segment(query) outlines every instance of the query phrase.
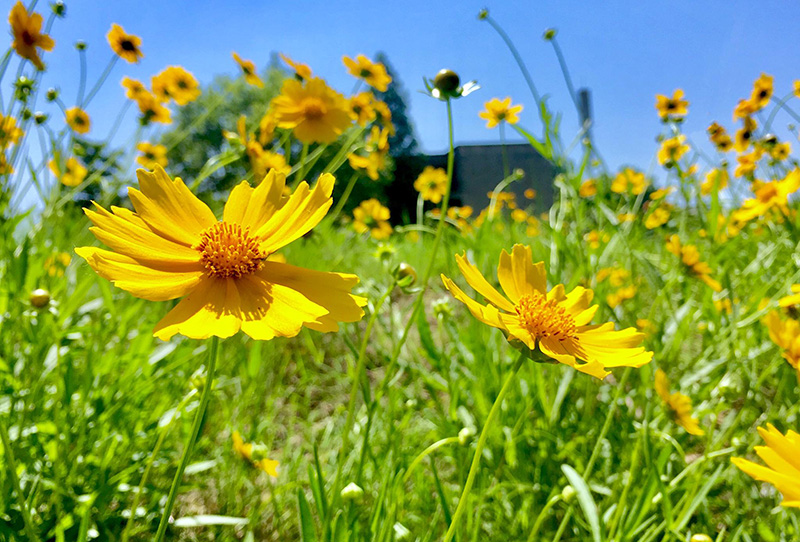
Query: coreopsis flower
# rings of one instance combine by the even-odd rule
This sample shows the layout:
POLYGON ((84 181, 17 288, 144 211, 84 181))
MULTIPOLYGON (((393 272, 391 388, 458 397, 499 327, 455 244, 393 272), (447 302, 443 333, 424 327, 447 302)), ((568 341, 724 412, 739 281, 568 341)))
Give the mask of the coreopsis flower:
POLYGON ((597 184, 595 179, 588 179, 582 183, 579 189, 579 196, 586 198, 594 196, 597 194, 597 184))
POLYGON ((82 183, 87 174, 87 169, 74 157, 70 157, 66 162, 63 172, 56 158, 50 160, 48 164, 49 168, 59 181, 64 185, 69 187, 73 187, 82 183))
POLYGON ((138 107, 142 115, 140 121, 144 126, 152 122, 154 123, 169 124, 172 122, 170 110, 159 101, 154 94, 146 90, 138 93, 135 99, 138 107))
POLYGON ((634 297, 636 293, 636 287, 633 285, 629 285, 625 287, 620 288, 614 292, 607 295, 606 297, 606 301, 610 308, 614 309, 623 302, 634 297))
POLYGON ((704 182, 701 183, 700 188, 701 195, 705 196, 721 190, 727 187, 729 182, 729 177, 727 169, 721 168, 711 169, 706 175, 704 182))
POLYGON ((621 213, 617 215, 617 219, 619 223, 632 222, 636 219, 636 215, 632 213, 621 213))
POLYGON ((312 71, 308 65, 296 62, 284 54, 280 52, 280 57, 293 69, 297 78, 301 80, 309 80, 312 76, 312 71))
POLYGON ((395 129, 392 120, 392 115, 391 110, 386 102, 379 100, 375 100, 372 105, 381 124, 388 130, 391 135, 394 135, 395 129))
POLYGON ((529 215, 524 209, 516 208, 511 213, 511 218, 513 222, 518 223, 522 223, 526 222, 529 215))
POLYGON ((523 193, 523 194, 526 199, 533 199, 535 198, 537 194, 536 190, 535 190, 531 188, 526 188, 523 193))
POLYGON ((117 24, 112 24, 111 30, 107 33, 107 40, 114 53, 129 63, 136 63, 144 56, 140 49, 141 42, 141 38, 131 34, 127 34, 121 26, 117 24))
POLYGON ((730 314, 732 313, 733 305, 730 299, 726 297, 721 299, 717 299, 713 301, 715 309, 720 313, 730 314))
POLYGON ((778 142, 771 146, 768 151, 771 158, 776 161, 781 161, 786 160, 789 156, 791 152, 791 145, 788 141, 786 142, 778 142))
POLYGON ((502 101, 497 98, 494 98, 484 104, 486 110, 479 112, 479 117, 487 120, 487 128, 493 128, 502 122, 506 122, 512 125, 518 123, 519 119, 518 115, 523 109, 523 105, 517 105, 511 106, 511 97, 507 97, 502 101))
POLYGON ((735 457, 731 459, 732 463, 754 479, 769 483, 775 487, 783 496, 782 506, 800 508, 800 434, 790 430, 784 435, 771 424, 767 424, 767 429, 759 427, 758 431, 767 446, 756 446, 755 451, 767 465, 766 467, 742 458, 735 457))
POLYGON ((701 261, 699 251, 695 245, 683 245, 677 235, 672 235, 667 241, 667 250, 679 257, 688 271, 716 292, 722 291, 722 285, 716 280, 711 277, 712 270, 708 263, 701 261))
POLYGON ((644 225, 648 229, 654 229, 667 223, 671 215, 671 211, 672 207, 666 202, 663 202, 650 212, 645 219, 644 225))
POLYGON ((785 296, 779 299, 779 306, 783 308, 790 307, 796 305, 800 305, 800 284, 796 284, 791 286, 791 290, 792 294, 788 296, 785 296))
POLYGON ((81 134, 85 134, 89 132, 91 126, 91 122, 88 114, 84 110, 76 106, 66 110, 65 113, 67 123, 74 132, 81 134))
POLYGON ((383 64, 378 62, 373 62, 363 54, 359 54, 355 59, 345 56, 342 59, 350 74, 364 81, 369 85, 381 92, 385 92, 392 80, 383 64))
POLYGON ((613 180, 611 186, 611 190, 616 193, 625 193, 629 192, 634 195, 638 195, 645 191, 648 185, 647 179, 643 173, 628 167, 620 171, 613 180))
POLYGON ((612 267, 608 268, 603 268, 598 271, 595 278, 598 285, 608 279, 609 283, 614 287, 619 287, 629 278, 630 274, 625 268, 612 267))
POLYGON ((258 131, 258 141, 263 147, 273 140, 275 136, 275 129, 277 128, 277 124, 272 113, 268 111, 261 119, 259 122, 258 131))
POLYGON ((783 180, 763 183, 754 190, 755 198, 744 201, 741 208, 733 213, 733 219, 738 222, 747 222, 756 218, 763 217, 774 211, 785 215, 789 214, 788 203, 788 197, 800 188, 800 170, 796 169, 787 174, 783 180))
POLYGON ((333 143, 352 123, 349 104, 343 96, 332 89, 321 78, 313 78, 304 82, 294 79, 288 79, 283 83, 281 94, 272 100, 271 106, 277 127, 291 129, 295 137, 303 143, 333 143))
POLYGON ((371 151, 366 156, 362 156, 355 153, 350 154, 348 158, 350 166, 355 170, 362 170, 366 172, 368 177, 374 181, 378 180, 380 176, 380 172, 386 169, 386 153, 378 151, 371 151))
POLYGON ((736 132, 735 136, 734 149, 740 153, 744 152, 750 145, 755 131, 757 127, 757 122, 750 116, 744 118, 743 123, 744 123, 742 128, 736 132))
POLYGON ((741 154, 736 157, 737 161, 737 165, 734 171, 734 176, 738 178, 741 177, 750 177, 756 172, 757 164, 763 154, 761 149, 756 148, 751 153, 741 154))
POLYGON ((262 457, 263 453, 260 446, 256 447, 251 443, 245 443, 238 431, 234 431, 232 437, 234 451, 254 467, 265 472, 273 477, 278 477, 277 467, 281 464, 277 461, 266 457, 262 457))
POLYGON ((751 95, 750 102, 753 106, 755 111, 763 109, 769 102, 773 93, 773 77, 769 75, 762 73, 758 79, 754 83, 754 87, 751 95))
POLYGON ((660 188, 650 193, 649 198, 652 201, 657 201, 662 199, 674 192, 675 188, 673 185, 668 187, 660 188))
POLYGON ((756 109, 753 103, 749 100, 740 99, 735 108, 734 107, 733 118, 735 120, 748 118, 756 112, 756 109))
POLYGON ((18 143, 24 134, 23 130, 17 126, 17 120, 11 115, 6 116, 0 113, 0 150, 2 150, 13 144, 18 143))
POLYGON ((44 268, 46 269, 48 276, 55 277, 62 277, 66 268, 70 263, 72 258, 69 253, 61 252, 52 255, 45 259, 44 264, 44 268))
POLYGON ((674 137, 666 139, 662 143, 658 153, 658 160, 661 165, 674 164, 686 153, 691 149, 685 142, 686 138, 681 134, 674 137))
POLYGON ((501 254, 497 274, 505 296, 496 290, 464 256, 455 255, 458 267, 469 285, 488 302, 485 306, 466 295, 449 277, 441 275, 444 284, 454 297, 466 305, 472 315, 485 324, 502 330, 512 344, 525 347, 546 357, 601 379, 609 374, 607 369, 621 366, 640 367, 650 361, 653 355, 640 346, 645 336, 633 328, 616 331, 613 323, 589 325, 598 307, 590 305, 593 295, 591 290, 578 286, 567 295, 563 285, 557 285, 548 291, 544 262, 533 263, 530 247, 516 244, 510 254, 504 250, 501 254))
POLYGON ((655 389, 658 395, 668 407, 676 423, 682 427, 690 434, 698 436, 702 436, 706 433, 700 428, 698 420, 692 416, 692 408, 691 399, 687 396, 678 392, 670 393, 670 384, 666 374, 662 369, 657 369, 655 375, 655 389))
POLYGON ((169 66, 161 72, 151 78, 152 91, 156 98, 162 102, 173 100, 177 105, 184 106, 198 98, 202 92, 196 79, 192 74, 180 66, 169 66))
POLYGON ((538 219, 534 216, 530 216, 527 218, 526 235, 529 237, 534 237, 539 235, 540 231, 540 223, 538 219))
POLYGON ((491 201, 493 198, 500 207, 506 206, 510 209, 516 208, 516 194, 512 192, 507 192, 503 191, 496 193, 493 191, 487 192, 487 196, 491 201))
POLYGON ((689 102, 683 98, 685 92, 681 89, 676 89, 671 98, 661 94, 656 95, 656 102, 655 106, 662 121, 678 121, 683 119, 688 113, 688 108, 689 102))
POLYGON ((141 142, 137 144, 137 149, 141 154, 136 158, 137 163, 141 164, 144 168, 152 170, 155 169, 156 164, 162 167, 166 167, 168 162, 167 155, 166 157, 167 150, 165 146, 160 144, 152 144, 148 142, 141 142))
POLYGON ((241 70, 246 82, 251 85, 263 88, 264 84, 260 77, 256 74, 255 64, 251 61, 242 59, 236 52, 232 52, 232 57, 239 66, 241 70))
POLYGON ((138 100, 140 97, 149 92, 143 83, 139 81, 126 76, 122 79, 121 84, 126 90, 126 97, 132 100, 138 100))
POLYGON ((799 381, 800 379, 800 322, 792 318, 788 318, 784 319, 778 311, 772 311, 765 316, 762 322, 768 328, 770 339, 781 349, 784 359, 796 370, 799 381))
POLYGON ((12 8, 9 15, 9 21, 13 37, 12 46, 18 55, 32 62, 38 70, 44 70, 44 65, 40 57, 37 48, 47 51, 51 51, 56 43, 49 35, 41 33, 43 20, 41 14, 37 13, 29 14, 22 1, 18 1, 12 8))
POLYGON ((375 98, 372 92, 362 92, 351 97, 349 101, 350 103, 351 110, 359 125, 364 126, 376 119, 377 115, 375 108, 373 105, 375 98))
POLYGON ((114 251, 93 247, 75 249, 99 275, 137 297, 155 301, 183 298, 155 327, 154 336, 167 341, 177 333, 190 338, 229 337, 241 330, 255 340, 269 340, 275 337, 294 337, 304 327, 325 332, 338 330, 338 322, 353 322, 361 319, 366 299, 349 293, 359 280, 355 275, 315 271, 267 260, 270 254, 305 235, 322 220, 332 203, 331 194, 335 180, 331 174, 323 174, 312 190, 305 181, 300 183, 292 195, 284 198, 285 175, 271 171, 255 189, 244 180, 234 188, 225 206, 222 221, 178 179, 172 180, 159 165, 154 171, 137 170, 141 190, 129 188, 127 192, 135 211, 113 206, 110 212, 98 205, 84 211, 94 224, 93 234, 114 251))
POLYGON ((707 129, 710 141, 711 141, 719 152, 727 152, 733 148, 733 142, 724 127, 715 122, 713 122, 707 129))
POLYGON ((369 232, 373 238, 379 240, 387 238, 392 234, 392 227, 388 222, 390 215, 389 209, 385 207, 375 198, 371 198, 362 202, 353 212, 353 227, 359 233, 364 233, 369 232))
POLYGON ((414 187, 425 201, 429 201, 435 204, 440 203, 445 193, 447 186, 447 174, 445 170, 441 168, 436 168, 429 165, 424 168, 414 183, 414 187))
POLYGON ((473 229, 469 223, 469 219, 474 212, 472 206, 452 206, 447 208, 447 217, 456 224, 456 226, 463 232, 468 233, 473 229))
POLYGON ((14 169, 12 165, 8 160, 4 151, 0 150, 0 175, 9 175, 14 173, 14 169))
POLYGON ((610 234, 603 232, 598 232, 597 230, 593 230, 584 235, 584 241, 586 241, 591 249, 596 249, 600 247, 601 243, 607 243, 610 239, 610 234))

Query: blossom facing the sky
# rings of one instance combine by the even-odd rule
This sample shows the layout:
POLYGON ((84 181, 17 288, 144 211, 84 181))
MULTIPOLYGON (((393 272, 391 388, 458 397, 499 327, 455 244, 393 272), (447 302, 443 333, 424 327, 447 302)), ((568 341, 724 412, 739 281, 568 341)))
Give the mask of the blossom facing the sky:
POLYGON ((309 80, 312 76, 312 72, 309 66, 305 64, 293 61, 293 60, 284 54, 280 52, 280 57, 293 69, 297 78, 301 80, 309 80))
POLYGON ((487 128, 493 128, 502 122, 506 122, 512 125, 518 123, 519 119, 518 115, 523 109, 523 105, 517 105, 511 106, 511 97, 507 97, 501 101, 495 97, 484 104, 485 109, 479 113, 479 117, 487 121, 487 128))
POLYGON ((126 33, 120 25, 113 23, 111 28, 107 35, 108 42, 115 54, 129 63, 136 63, 144 56, 140 49, 141 41, 141 37, 126 33))
POLYGON ((533 263, 530 247, 516 244, 510 253, 502 251, 497 271, 498 280, 505 296, 494 288, 465 256, 456 255, 457 265, 469 285, 488 302, 484 305, 469 297, 448 277, 441 275, 444 284, 454 297, 466 305, 472 315, 485 324, 502 330, 513 343, 518 343, 549 358, 601 379, 609 374, 608 369, 622 366, 639 367, 651 361, 653 354, 640 346, 645 336, 634 328, 615 330, 613 323, 590 325, 598 306, 591 304, 593 291, 579 286, 567 294, 563 285, 559 284, 548 291, 544 263, 533 263))
POLYGON ((756 446, 755 450, 758 455, 768 466, 764 466, 742 458, 734 457, 730 460, 740 469, 754 479, 769 483, 775 487, 783 496, 782 506, 800 508, 800 433, 790 430, 784 435, 771 424, 767 424, 767 428, 758 427, 759 434, 765 442, 767 446, 756 446))
POLYGON ((281 94, 272 100, 271 107, 277 126, 281 128, 292 129, 295 137, 303 143, 332 143, 351 125, 352 121, 349 103, 343 96, 328 86, 325 81, 319 78, 313 78, 304 82, 294 79, 288 79, 283 83, 281 94))
POLYGON ((265 85, 264 84, 260 77, 257 75, 255 65, 252 61, 243 59, 234 51, 231 55, 240 68, 244 77, 246 82, 251 85, 261 88, 265 85))
POLYGON ((684 91, 681 89, 676 89, 671 97, 660 94, 656 95, 656 104, 655 106, 662 121, 673 121, 682 120, 688 113, 688 108, 689 102, 684 99, 684 91))
POLYGON ((136 162, 143 166, 144 168, 153 170, 157 164, 163 168, 167 166, 168 160, 166 155, 167 151, 166 146, 159 144, 152 144, 148 142, 141 142, 137 144, 137 149, 141 154, 136 158, 136 162))
POLYGON ((161 72, 151 78, 152 92, 159 101, 166 102, 173 100, 178 106, 184 106, 198 98, 201 94, 201 90, 198 82, 192 73, 179 66, 169 66, 161 72))
POLYGON ((355 59, 345 56, 342 59, 350 74, 364 81, 372 87, 381 92, 385 92, 392 80, 383 64, 378 62, 373 62, 363 54, 359 54, 355 59))
POLYGON ((429 201, 435 204, 440 203, 445 193, 447 185, 447 174, 444 169, 431 166, 426 166, 414 183, 414 187, 425 201, 429 201))
POLYGON ((82 109, 76 106, 68 109, 65 111, 66 121, 70 128, 75 132, 80 134, 84 134, 88 133, 91 127, 91 123, 89 115, 82 109))
POLYGON ((99 275, 135 296, 153 301, 183 298, 155 327, 153 335, 165 341, 178 334, 197 339, 232 336, 240 330, 257 340, 296 336, 303 327, 325 332, 336 331, 339 323, 361 320, 366 299, 349 293, 358 282, 356 275, 315 271, 267 260, 272 253, 306 234, 322 220, 332 203, 333 175, 323 174, 312 190, 306 182, 301 182, 291 196, 284 198, 285 175, 271 171, 255 189, 244 180, 233 189, 225 207, 222 221, 178 179, 172 180, 159 165, 153 172, 138 170, 140 189, 129 188, 128 192, 134 211, 113 206, 109 211, 98 205, 84 211, 95 226, 90 231, 112 250, 84 246, 75 250, 99 275))
POLYGON ((359 233, 369 233, 375 240, 381 240, 389 237, 392 232, 392 228, 388 221, 390 217, 390 211, 375 198, 371 198, 362 202, 358 207, 353 210, 353 227, 359 233))
POLYGON ((74 157, 71 157, 66 161, 63 172, 56 158, 49 161, 48 166, 51 171, 62 184, 69 187, 79 186, 85 178, 88 172, 86 168, 74 157))
POLYGON ((655 379, 655 389, 658 395, 669 409, 676 423, 682 427, 690 434, 698 436, 702 436, 706 433, 700 428, 698 420, 692 416, 692 406, 691 399, 687 396, 678 392, 670 393, 670 384, 667 376, 665 372, 659 368, 656 370, 655 379))
POLYGON ((800 169, 794 169, 781 180, 762 183, 754 189, 755 198, 745 200, 740 209, 733 213, 733 219, 739 222, 748 222, 754 219, 766 217, 772 212, 776 212, 782 215, 788 215, 789 211, 788 204, 788 197, 800 189, 800 169))
POLYGON ((44 70, 44 65, 39 55, 38 48, 49 52, 54 48, 55 42, 49 35, 41 33, 43 20, 41 13, 28 13, 22 1, 18 1, 12 8, 9 15, 9 22, 13 36, 12 47, 18 55, 30 61, 39 70, 44 70))

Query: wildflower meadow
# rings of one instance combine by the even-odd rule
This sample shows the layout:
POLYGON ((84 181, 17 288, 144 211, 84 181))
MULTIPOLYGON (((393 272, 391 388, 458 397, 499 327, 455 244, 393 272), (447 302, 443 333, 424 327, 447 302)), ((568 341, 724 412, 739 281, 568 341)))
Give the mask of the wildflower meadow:
MULTIPOLYGON (((71 23, 66 4, 18 1, 8 8, 9 45, 0 66, 0 541, 444 541, 743 542, 800 540, 800 238, 798 140, 800 81, 781 89, 763 72, 699 141, 683 128, 692 114, 692 94, 671 87, 651 99, 658 149, 652 163, 610 168, 592 137, 590 115, 574 128, 561 122, 500 19, 482 9, 475 39, 500 39, 530 92, 520 96, 488 96, 468 74, 449 70, 405 76, 436 106, 450 146, 438 163, 413 151, 395 73, 384 60, 356 51, 340 51, 351 88, 336 88, 291 51, 276 52, 270 64, 234 51, 229 60, 237 75, 202 85, 188 67, 147 65, 148 43, 131 29, 109 22, 106 43, 74 43, 80 69, 70 86, 49 77, 52 51, 72 46, 53 39, 54 28, 71 23), (475 111, 503 162, 476 205, 466 203, 466 183, 456 189, 456 109, 475 111), (125 99, 108 135, 98 131, 100 89, 125 99), (546 165, 547 182, 513 162, 509 140, 546 165), (86 67, 87 46, 105 51, 108 65, 86 67), (136 64, 152 70, 149 81, 125 72, 136 64), (117 132, 132 134, 128 144, 115 143, 117 132)), ((570 100, 581 106, 555 28, 541 36, 562 70, 570 100)))

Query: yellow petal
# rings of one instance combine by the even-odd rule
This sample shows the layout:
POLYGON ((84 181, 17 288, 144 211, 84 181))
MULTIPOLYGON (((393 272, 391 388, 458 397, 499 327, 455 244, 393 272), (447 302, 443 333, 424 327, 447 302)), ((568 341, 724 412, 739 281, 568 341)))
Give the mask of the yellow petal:
POLYGON ((166 341, 178 333, 190 338, 203 339, 213 336, 224 338, 234 335, 241 327, 239 294, 234 279, 205 278, 157 324, 154 330, 154 336, 166 341))
POLYGON ((254 190, 245 180, 233 189, 225 206, 224 213, 224 221, 240 224, 244 227, 248 227, 254 233, 280 208, 282 195, 285 184, 285 175, 274 170, 270 170, 260 184, 254 190))
POLYGON ((610 373, 606 371, 602 364, 594 360, 590 360, 586 363, 582 364, 578 363, 576 357, 567 350, 562 342, 555 339, 542 339, 539 344, 540 350, 546 355, 581 372, 588 374, 602 380, 610 373))
POLYGON ((490 326, 502 329, 506 329, 501 318, 499 311, 492 305, 485 306, 477 302, 468 296, 450 279, 444 275, 440 275, 445 286, 451 293, 454 297, 466 305, 469 310, 474 317, 490 326))
POLYGON ((488 282, 474 265, 469 262, 465 254, 464 256, 456 255, 456 259, 459 269, 469 285, 474 289, 488 301, 504 311, 513 313, 515 310, 514 304, 509 301, 492 286, 488 282))
POLYGON ((507 253, 504 249, 501 253, 498 268, 498 279, 502 288, 511 301, 516 304, 522 296, 537 291, 542 294, 546 294, 546 274, 543 261, 533 265, 532 254, 530 247, 517 244, 512 249, 512 254, 507 253))

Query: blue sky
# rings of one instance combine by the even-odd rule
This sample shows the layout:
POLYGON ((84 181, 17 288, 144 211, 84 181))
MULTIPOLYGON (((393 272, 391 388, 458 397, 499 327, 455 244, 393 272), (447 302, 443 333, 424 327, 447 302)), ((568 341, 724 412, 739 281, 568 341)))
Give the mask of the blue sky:
MULTIPOLYGON (((655 137, 661 128, 654 109, 655 95, 683 87, 690 102, 690 115, 684 129, 691 139, 704 140, 707 124, 716 119, 732 130, 731 112, 738 99, 749 95, 753 80, 763 71, 774 76, 777 96, 790 92, 793 79, 800 78, 800 50, 797 39, 800 5, 793 1, 760 1, 588 2, 566 1, 491 2, 468 0, 440 2, 413 0, 402 2, 326 1, 257 2, 245 1, 213 2, 209 0, 148 2, 126 0, 104 1, 67 1, 68 16, 54 25, 55 52, 44 55, 49 68, 44 86, 58 85, 68 106, 74 99, 79 63, 72 44, 80 38, 88 42, 89 78, 92 82, 104 68, 111 54, 104 36, 114 21, 143 39, 144 60, 136 66, 119 61, 109 81, 89 108, 95 137, 104 137, 125 99, 119 83, 124 74, 145 80, 168 65, 182 64, 204 84, 220 73, 236 74, 232 50, 264 67, 274 50, 306 63, 344 94, 354 86, 341 61, 341 56, 385 51, 409 94, 411 116, 424 151, 443 152, 447 142, 444 105, 419 93, 423 78, 445 67, 456 70, 464 80, 477 79, 483 89, 455 104, 456 141, 462 143, 497 141, 497 130, 487 130, 478 113, 489 98, 509 96, 526 106, 520 123, 538 131, 537 117, 529 91, 508 50, 491 27, 475 17, 481 8, 488 7, 493 18, 505 28, 522 54, 541 93, 550 95, 551 108, 564 113, 563 127, 567 141, 577 130, 577 121, 551 46, 540 38, 545 27, 555 27, 576 87, 590 87, 593 97, 595 142, 611 167, 632 164, 647 169, 656 150, 655 137)), ((136 124, 132 111, 123 130, 131 134, 136 124)), ((48 10, 46 2, 40 1, 36 10, 48 10)), ((13 2, 3 0, 7 13, 13 2)))

